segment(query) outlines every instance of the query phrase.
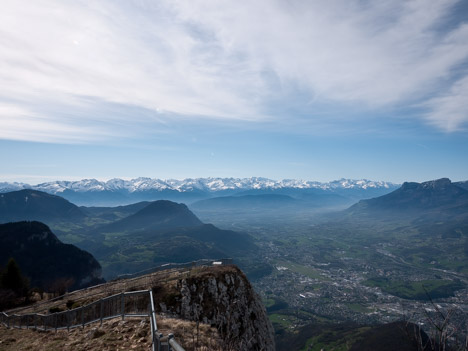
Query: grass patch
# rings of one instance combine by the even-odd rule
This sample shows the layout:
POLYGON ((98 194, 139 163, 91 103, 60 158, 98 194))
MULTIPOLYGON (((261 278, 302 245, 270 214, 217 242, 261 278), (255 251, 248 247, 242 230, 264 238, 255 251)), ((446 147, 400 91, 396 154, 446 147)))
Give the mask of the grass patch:
POLYGON ((374 311, 375 310, 366 307, 358 303, 346 303, 345 305, 351 310, 356 312, 363 313, 369 313, 374 311))
POLYGON ((265 298, 264 300, 263 298, 263 303, 266 308, 273 306, 275 303, 275 299, 271 298, 265 298))
POLYGON ((319 351, 323 350, 332 351, 347 351, 352 344, 361 336, 360 335, 371 328, 366 327, 362 327, 349 330, 335 330, 331 329, 322 331, 319 335, 314 336, 308 339, 307 340, 304 345, 301 349, 301 351, 319 351))
POLYGON ((78 235, 74 234, 66 234, 60 236, 60 240, 65 243, 75 245, 83 241, 84 239, 78 235))
POLYGON ((285 267, 294 272, 301 274, 310 278, 325 281, 329 281, 330 279, 321 275, 317 270, 312 267, 301 265, 298 264, 285 261, 278 261, 276 265, 285 267))
POLYGON ((278 314, 274 313, 275 314, 271 314, 268 316, 271 322, 271 323, 276 324, 284 328, 288 328, 295 324, 295 318, 291 316, 282 314, 278 314))

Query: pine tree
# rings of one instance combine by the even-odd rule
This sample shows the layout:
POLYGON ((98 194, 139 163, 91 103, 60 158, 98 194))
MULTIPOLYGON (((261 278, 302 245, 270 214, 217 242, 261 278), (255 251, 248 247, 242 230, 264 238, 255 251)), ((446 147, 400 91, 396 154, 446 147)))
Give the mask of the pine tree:
POLYGON ((27 289, 27 281, 22 275, 19 267, 14 259, 10 258, 4 271, 1 277, 1 287, 4 289, 9 289, 13 290, 17 294, 23 295, 27 289))

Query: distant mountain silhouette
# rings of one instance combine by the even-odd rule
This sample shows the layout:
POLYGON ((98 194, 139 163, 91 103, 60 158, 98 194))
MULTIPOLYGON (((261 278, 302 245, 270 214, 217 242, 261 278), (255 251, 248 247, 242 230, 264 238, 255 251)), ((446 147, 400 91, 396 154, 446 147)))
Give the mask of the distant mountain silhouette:
POLYGON ((259 195, 227 196, 219 197, 198 201, 192 204, 191 207, 195 209, 230 209, 245 208, 245 209, 254 207, 257 208, 277 208, 285 206, 295 205, 299 203, 299 201, 287 195, 273 194, 261 194, 259 195))
POLYGON ((387 194, 398 187, 393 185, 388 188, 383 187, 375 188, 347 188, 339 187, 332 189, 310 188, 297 188, 287 187, 275 189, 251 189, 234 194, 235 196, 252 195, 263 195, 267 194, 284 195, 289 196, 295 199, 305 201, 308 205, 323 206, 327 207, 332 206, 350 205, 361 199, 366 199, 387 194))
POLYGON ((163 230, 184 227, 188 227, 201 225, 202 223, 184 204, 180 204, 166 200, 159 200, 151 203, 134 214, 112 223, 104 226, 98 229, 101 232, 113 232, 136 231, 153 229, 158 230, 163 230))
POLYGON ((35 221, 31 222, 24 221, 4 224, 0 224, 0 264, 5 265, 11 256, 18 264, 23 274, 30 279, 30 285, 47 289, 60 279, 72 279, 73 283, 72 288, 77 288, 102 281, 101 276, 101 266, 91 254, 72 245, 62 243, 45 224, 35 221))
POLYGON ((28 220, 46 221, 65 221, 82 219, 86 216, 80 208, 61 197, 36 190, 27 189, 0 194, 0 222, 8 222, 28 220))
POLYGON ((409 214, 435 212, 463 213, 468 207, 468 191, 457 185, 446 178, 420 183, 410 182, 406 182, 398 189, 386 195, 367 200, 362 200, 358 203, 350 207, 347 212, 352 214, 391 213, 397 213, 401 215, 409 214))
POLYGON ((259 190, 250 190, 234 196, 224 196, 201 200, 189 205, 200 215, 205 214, 214 214, 222 212, 243 213, 255 212, 261 215, 276 214, 285 215, 288 213, 296 213, 299 211, 314 209, 336 209, 351 205, 355 201, 337 194, 331 193, 318 189, 275 189, 271 190, 267 189, 261 189, 259 190))

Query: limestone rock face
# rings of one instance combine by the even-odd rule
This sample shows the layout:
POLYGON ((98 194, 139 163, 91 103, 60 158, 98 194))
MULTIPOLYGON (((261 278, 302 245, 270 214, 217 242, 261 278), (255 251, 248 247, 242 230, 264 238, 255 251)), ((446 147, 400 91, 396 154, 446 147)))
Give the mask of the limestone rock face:
POLYGON ((261 350, 266 351, 275 350, 273 327, 269 321, 264 307, 259 296, 255 292, 245 275, 235 266, 214 267, 203 269, 185 278, 178 280, 176 287, 177 293, 172 300, 175 304, 160 306, 168 312, 176 314, 183 319, 209 324, 217 328, 224 342, 224 350, 261 350))

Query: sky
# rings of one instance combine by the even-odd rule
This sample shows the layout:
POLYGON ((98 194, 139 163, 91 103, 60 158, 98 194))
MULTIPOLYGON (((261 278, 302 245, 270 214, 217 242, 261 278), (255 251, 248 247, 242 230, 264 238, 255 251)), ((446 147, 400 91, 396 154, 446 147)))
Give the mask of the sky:
POLYGON ((56 180, 131 178, 247 177, 258 176, 274 179, 297 179, 327 181, 343 178, 381 180, 394 182, 419 181, 448 177, 454 181, 468 180, 468 0, 324 0, 192 1, 162 0, 37 0, 33 1, 3 0, 0 16, 0 180, 33 183, 56 180))

